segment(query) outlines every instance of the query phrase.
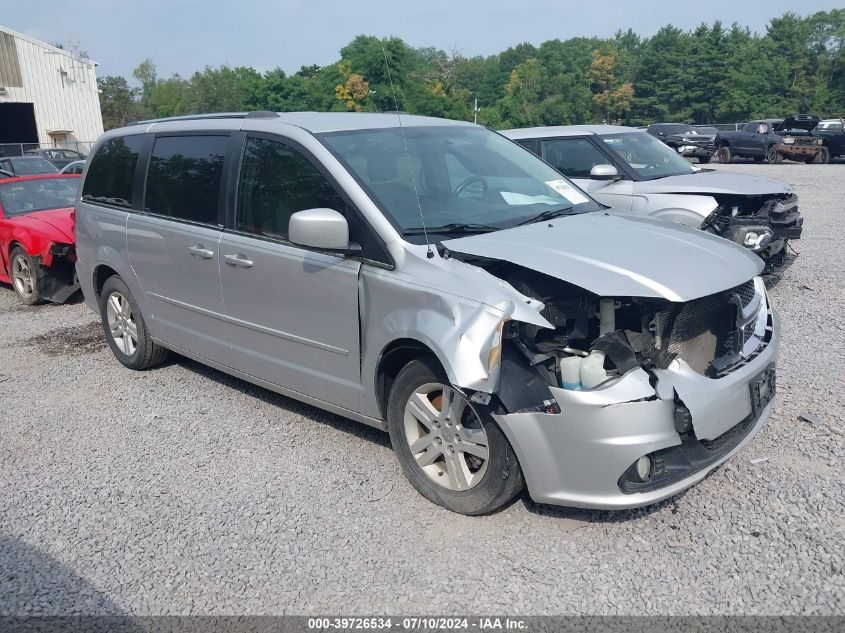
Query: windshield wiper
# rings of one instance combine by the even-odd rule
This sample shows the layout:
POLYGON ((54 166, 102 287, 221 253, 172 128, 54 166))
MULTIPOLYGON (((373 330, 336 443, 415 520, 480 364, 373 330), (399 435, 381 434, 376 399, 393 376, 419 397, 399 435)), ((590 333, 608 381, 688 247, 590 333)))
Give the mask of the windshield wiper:
POLYGON ((403 230, 403 235, 413 236, 411 235, 437 234, 484 233, 499 230, 503 227, 482 224, 470 223, 450 223, 445 225, 429 227, 413 227, 403 230))
POLYGON ((81 200, 88 202, 98 202, 115 205, 116 206, 131 207, 131 203, 123 198, 118 197, 94 196, 89 194, 83 196, 81 200))
POLYGON ((570 214, 574 209, 573 205, 544 211, 541 213, 526 220, 517 223, 516 226, 524 225, 541 221, 548 220, 570 214))

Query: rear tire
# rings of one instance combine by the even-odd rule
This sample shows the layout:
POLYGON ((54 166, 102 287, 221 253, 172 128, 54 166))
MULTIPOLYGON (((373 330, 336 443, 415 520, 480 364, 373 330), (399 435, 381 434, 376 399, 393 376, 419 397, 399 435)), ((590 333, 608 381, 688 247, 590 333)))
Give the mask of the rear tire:
POLYGON ((401 370, 392 385, 388 399, 387 422, 392 444, 405 476, 421 495, 434 503, 454 512, 469 515, 480 515, 495 511, 513 499, 524 488, 524 479, 515 454, 507 439, 486 408, 470 402, 452 386, 434 358, 422 358, 412 361, 401 370))
POLYGON ((726 145, 718 149, 718 158, 720 163, 731 163, 733 159, 733 154, 729 146, 726 145))
POLYGON ((133 370, 146 370, 162 363, 168 355, 168 350, 160 346, 152 341, 137 303, 127 285, 118 276, 112 276, 106 280, 100 293, 99 302, 102 325, 110 348, 120 363, 133 370))
POLYGON ((44 275, 39 258, 28 255, 21 246, 15 246, 10 252, 10 276, 13 288, 21 301, 26 305, 35 305, 43 303, 44 299, 41 293, 44 275))
POLYGON ((766 152, 766 162, 770 164, 778 164, 782 162, 783 158, 781 154, 776 150, 774 146, 770 146, 766 152))

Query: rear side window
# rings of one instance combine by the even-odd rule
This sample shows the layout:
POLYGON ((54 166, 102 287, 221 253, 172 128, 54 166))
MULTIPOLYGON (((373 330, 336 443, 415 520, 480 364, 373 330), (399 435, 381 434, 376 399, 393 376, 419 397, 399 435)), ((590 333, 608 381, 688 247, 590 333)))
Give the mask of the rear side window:
POLYGON ((298 151, 282 143, 260 138, 249 138, 245 149, 238 188, 237 230, 283 237, 287 235, 290 217, 295 212, 315 208, 330 208, 344 214, 346 205, 330 183, 308 159, 298 151))
POLYGON ((609 164, 610 160, 587 139, 583 138, 556 139, 543 142, 543 158, 550 164, 566 176, 572 178, 589 178, 591 170, 595 165, 609 164))
POLYGON ((221 186, 224 160, 229 143, 229 136, 196 136, 160 137, 156 139, 150 159, 146 184, 145 206, 147 211, 155 214, 207 224, 218 224, 221 186))
POLYGON ((131 209, 134 178, 139 154, 145 139, 143 135, 132 135, 132 136, 113 138, 102 145, 93 157, 83 186, 82 199, 89 202, 99 202, 131 209))

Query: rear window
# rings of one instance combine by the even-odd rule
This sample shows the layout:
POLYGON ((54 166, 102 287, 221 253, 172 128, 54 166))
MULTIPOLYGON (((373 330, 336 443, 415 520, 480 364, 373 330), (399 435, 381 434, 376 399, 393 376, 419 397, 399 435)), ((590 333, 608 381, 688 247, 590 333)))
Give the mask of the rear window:
POLYGON ((160 137, 156 139, 150 159, 146 185, 145 207, 147 211, 155 214, 207 224, 217 224, 223 165, 229 142, 229 136, 208 136, 193 135, 187 136, 160 137))
POLYGON ((134 178, 137 161, 145 139, 144 135, 134 135, 110 139, 99 148, 91 161, 82 191, 82 199, 88 202, 98 202, 131 209, 134 178))

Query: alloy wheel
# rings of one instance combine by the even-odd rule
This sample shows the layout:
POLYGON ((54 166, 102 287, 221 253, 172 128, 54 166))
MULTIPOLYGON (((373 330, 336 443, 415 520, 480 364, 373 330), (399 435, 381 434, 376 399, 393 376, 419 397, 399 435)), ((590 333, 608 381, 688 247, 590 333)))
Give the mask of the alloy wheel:
POLYGON ((116 291, 111 293, 107 300, 106 315, 110 335, 121 352, 127 356, 134 356, 138 343, 138 336, 137 327, 132 310, 131 305, 125 296, 116 291))
POLYGON ((14 257, 12 264, 12 278, 16 291, 25 299, 31 298, 35 292, 36 288, 36 272, 28 259, 24 255, 20 254, 14 257))
POLYGON ((421 470, 436 484, 453 491, 462 491, 471 489, 481 481, 486 471, 489 458, 489 443, 486 431, 478 415, 463 395, 451 387, 438 383, 426 383, 412 393, 405 406, 404 421, 405 436, 413 456, 421 470))

